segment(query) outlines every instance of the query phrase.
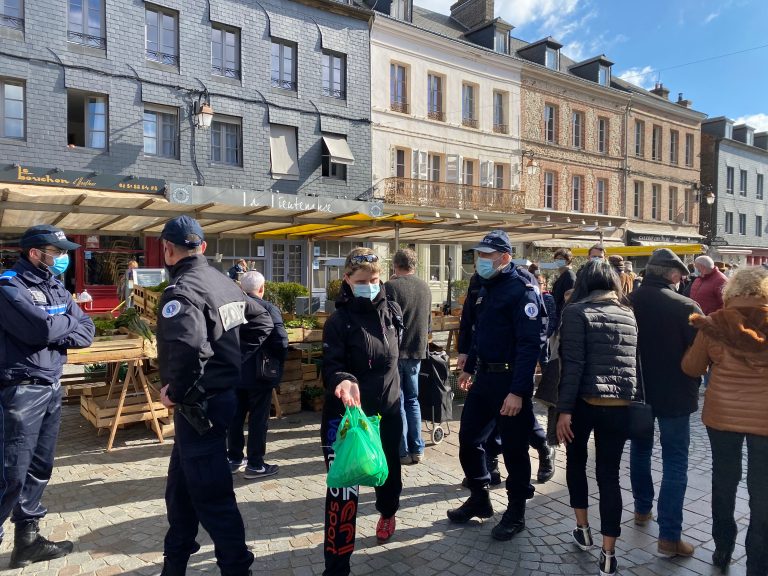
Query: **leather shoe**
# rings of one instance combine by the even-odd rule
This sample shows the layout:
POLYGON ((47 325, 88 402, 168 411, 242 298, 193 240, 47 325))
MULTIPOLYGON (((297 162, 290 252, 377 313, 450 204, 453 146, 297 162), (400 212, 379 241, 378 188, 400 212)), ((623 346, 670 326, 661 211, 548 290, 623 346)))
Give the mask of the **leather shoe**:
POLYGON ((726 550, 717 548, 712 555, 712 563, 723 573, 727 573, 731 560, 732 554, 732 550, 726 550))
POLYGON ((634 514, 634 521, 635 525, 640 526, 645 526, 653 520, 653 516, 652 512, 643 514, 636 512, 634 514))
POLYGON ((671 558, 676 556, 687 557, 693 556, 695 549, 695 547, 691 544, 682 540, 673 541, 658 539, 658 552, 662 555, 671 558))

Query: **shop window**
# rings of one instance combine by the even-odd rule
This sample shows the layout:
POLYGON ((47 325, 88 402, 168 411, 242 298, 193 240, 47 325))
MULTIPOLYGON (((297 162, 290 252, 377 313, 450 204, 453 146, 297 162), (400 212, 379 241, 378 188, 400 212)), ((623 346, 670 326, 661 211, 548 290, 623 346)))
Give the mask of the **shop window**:
POLYGON ((68 146, 73 147, 81 147, 97 149, 106 149, 108 144, 108 97, 95 95, 77 91, 69 91, 67 106, 67 130, 68 146))
POLYGON ((274 243, 272 250, 272 261, 271 278, 273 281, 294 282, 302 282, 302 246, 298 244, 274 243))
POLYGON ((67 40, 70 42, 104 50, 106 49, 105 0, 68 0, 68 29, 67 40))

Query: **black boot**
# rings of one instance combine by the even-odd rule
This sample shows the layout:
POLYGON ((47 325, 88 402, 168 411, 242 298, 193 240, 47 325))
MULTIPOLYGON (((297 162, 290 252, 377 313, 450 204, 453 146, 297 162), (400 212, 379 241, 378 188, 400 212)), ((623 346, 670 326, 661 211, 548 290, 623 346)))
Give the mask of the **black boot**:
POLYGON ((508 507, 502 517, 501 521, 493 528, 491 533, 493 538, 500 541, 507 541, 511 539, 518 533, 525 529, 525 510, 526 504, 525 500, 510 500, 508 507))
POLYGON ((493 510, 489 494, 488 485, 481 488, 472 488, 470 496, 459 508, 447 511, 447 515, 450 521, 461 524, 466 523, 474 517, 483 518, 489 518, 493 516, 493 510))
POLYGON ((10 562, 10 568, 20 568, 36 562, 46 561, 65 556, 73 551, 73 543, 69 541, 51 542, 39 534, 38 520, 28 520, 15 524, 15 539, 10 562))
POLYGON ((550 480, 554 476, 555 470, 555 463, 556 451, 554 447, 546 446, 544 449, 539 451, 539 465, 537 473, 537 479, 539 483, 544 483, 550 480))
POLYGON ((712 563, 724 574, 727 572, 730 565, 733 550, 733 546, 730 549, 716 548, 712 555, 712 563))

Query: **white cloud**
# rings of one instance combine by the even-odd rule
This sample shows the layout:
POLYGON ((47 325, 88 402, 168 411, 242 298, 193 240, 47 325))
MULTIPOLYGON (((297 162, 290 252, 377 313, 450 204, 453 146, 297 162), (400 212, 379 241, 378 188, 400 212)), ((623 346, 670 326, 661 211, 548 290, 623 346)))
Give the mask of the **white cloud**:
POLYGON ((720 12, 716 11, 711 13, 707 15, 703 22, 704 24, 708 24, 720 16, 720 12))
POLYGON ((768 131, 768 114, 761 113, 751 115, 743 116, 735 119, 735 124, 739 124, 744 123, 756 129, 757 132, 768 131))
POLYGON ((654 74, 655 70, 650 66, 646 66, 641 68, 637 67, 630 68, 617 76, 621 79, 649 90, 654 87, 654 74))
POLYGON ((584 59, 586 54, 584 44, 578 41, 572 41, 566 45, 562 48, 562 52, 567 56, 573 60, 578 62, 584 59))
POLYGON ((417 0, 413 3, 417 6, 436 12, 444 14, 450 14, 450 7, 453 2, 446 0, 417 0))

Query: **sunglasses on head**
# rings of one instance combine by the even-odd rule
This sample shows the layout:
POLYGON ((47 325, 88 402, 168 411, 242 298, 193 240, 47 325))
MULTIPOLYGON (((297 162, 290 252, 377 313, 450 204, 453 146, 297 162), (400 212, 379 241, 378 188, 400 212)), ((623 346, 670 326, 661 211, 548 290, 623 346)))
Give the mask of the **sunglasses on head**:
POLYGON ((364 262, 370 263, 377 262, 380 258, 375 254, 361 254, 359 255, 351 256, 349 261, 353 264, 360 264, 364 262))

